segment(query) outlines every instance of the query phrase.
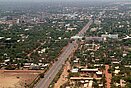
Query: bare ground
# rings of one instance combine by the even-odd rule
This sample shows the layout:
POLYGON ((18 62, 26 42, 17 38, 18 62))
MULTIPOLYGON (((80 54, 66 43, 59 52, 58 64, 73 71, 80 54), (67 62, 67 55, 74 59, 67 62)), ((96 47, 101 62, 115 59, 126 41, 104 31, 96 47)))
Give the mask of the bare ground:
POLYGON ((34 79, 37 77, 40 72, 41 71, 22 71, 16 70, 18 71, 15 70, 13 71, 0 71, 0 88, 25 88, 25 84, 26 85, 30 84, 33 80, 34 79))
POLYGON ((111 82, 111 77, 112 77, 110 73, 108 73, 109 65, 105 65, 105 75, 107 83, 105 84, 107 84, 107 88, 111 88, 110 84, 111 82))
POLYGON ((64 69, 59 79, 55 85, 54 84, 54 88, 61 88, 59 87, 68 81, 67 75, 68 77, 69 72, 68 74, 68 70, 70 69, 70 63, 68 62, 67 61, 64 67, 64 69))

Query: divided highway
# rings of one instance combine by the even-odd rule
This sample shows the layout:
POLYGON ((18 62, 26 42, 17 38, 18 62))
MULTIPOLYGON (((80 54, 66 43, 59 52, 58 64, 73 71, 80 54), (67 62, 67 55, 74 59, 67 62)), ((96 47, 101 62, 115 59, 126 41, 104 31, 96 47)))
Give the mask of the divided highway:
MULTIPOLYGON (((43 78, 36 84, 34 88, 48 88, 50 84, 53 80, 62 67, 62 66, 69 57, 74 51, 76 47, 78 44, 77 45, 76 41, 73 42, 68 44, 68 46, 66 48, 58 58, 58 61, 56 61, 45 75, 44 78, 43 78)), ((93 20, 89 20, 89 21, 86 25, 77 35, 77 36, 81 36, 85 34, 84 33, 88 30, 90 26, 93 22, 93 20)))

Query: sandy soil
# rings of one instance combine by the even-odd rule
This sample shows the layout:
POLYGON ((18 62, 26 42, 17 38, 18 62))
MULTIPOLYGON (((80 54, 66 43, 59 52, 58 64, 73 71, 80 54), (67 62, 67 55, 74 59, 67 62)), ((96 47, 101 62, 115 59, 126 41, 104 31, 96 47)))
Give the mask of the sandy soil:
POLYGON ((30 84, 33 80, 35 78, 36 78, 39 73, 40 72, 35 71, 37 72, 34 71, 30 72, 32 71, 27 72, 29 71, 0 71, 0 88, 25 88, 25 84, 26 85, 30 84))
POLYGON ((14 86, 18 86, 18 82, 21 80, 16 78, 17 77, 11 76, 12 77, 8 76, 3 75, 5 74, 0 74, 0 88, 17 88, 14 86))
POLYGON ((55 85, 54 84, 54 88, 61 88, 59 87, 68 81, 69 80, 65 77, 67 77, 69 73, 68 72, 69 68, 70 70, 70 63, 68 62, 67 61, 64 67, 64 69, 59 79, 55 85))

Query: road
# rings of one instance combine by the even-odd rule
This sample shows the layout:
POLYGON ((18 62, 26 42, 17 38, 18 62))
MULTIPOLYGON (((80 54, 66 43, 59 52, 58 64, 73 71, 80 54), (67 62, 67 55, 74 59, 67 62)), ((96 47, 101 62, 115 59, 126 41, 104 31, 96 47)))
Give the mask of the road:
MULTIPOLYGON (((77 42, 76 44, 76 41, 73 42, 68 44, 68 46, 66 48, 58 58, 58 61, 56 61, 45 75, 44 78, 39 81, 34 88, 48 88, 50 84, 53 80, 62 67, 62 66, 70 55, 73 53, 77 45, 78 46, 77 42)), ((78 36, 84 35, 84 33, 88 30, 90 26, 93 22, 91 19, 87 24, 77 35, 78 36)))
POLYGON ((89 28, 90 26, 93 22, 93 20, 90 20, 86 25, 77 35, 77 36, 81 36, 84 35, 89 28))
POLYGON ((106 80, 107 84, 106 82, 107 88, 111 88, 110 84, 111 82, 111 75, 108 71, 109 67, 109 65, 105 65, 105 74, 106 80))

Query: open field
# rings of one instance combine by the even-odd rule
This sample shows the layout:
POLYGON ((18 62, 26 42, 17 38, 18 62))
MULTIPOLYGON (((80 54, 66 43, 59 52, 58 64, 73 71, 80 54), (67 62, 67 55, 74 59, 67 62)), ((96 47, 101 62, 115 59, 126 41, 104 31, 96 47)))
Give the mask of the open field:
POLYGON ((17 70, 11 71, 5 70, 3 71, 4 70, 0 71, 0 88, 25 88, 27 84, 28 86, 33 80, 34 79, 36 78, 41 71, 30 71, 26 70, 28 71, 21 70, 17 70))

